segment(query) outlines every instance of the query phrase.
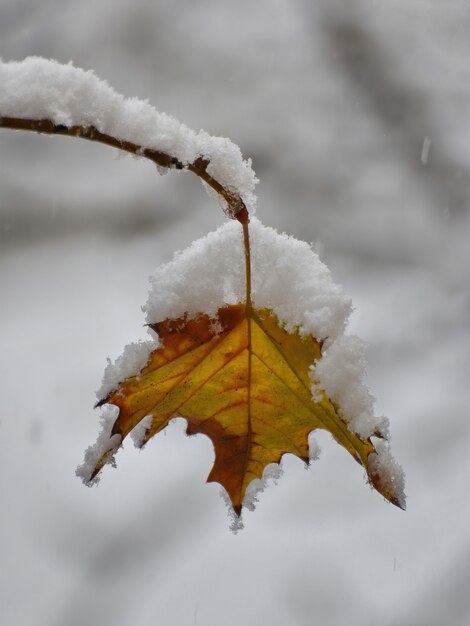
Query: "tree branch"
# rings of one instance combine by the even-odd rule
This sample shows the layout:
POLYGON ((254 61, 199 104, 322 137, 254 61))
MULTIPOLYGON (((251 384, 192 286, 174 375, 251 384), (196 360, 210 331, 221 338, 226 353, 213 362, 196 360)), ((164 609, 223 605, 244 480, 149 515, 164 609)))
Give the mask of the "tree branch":
POLYGON ((244 223, 248 222, 248 212, 245 204, 239 195, 231 192, 222 185, 207 172, 208 160, 200 157, 192 163, 184 164, 175 157, 163 152, 145 147, 101 132, 93 126, 67 126, 60 124, 54 124, 50 119, 40 119, 5 117, 0 116, 0 127, 18 130, 26 130, 44 134, 77 137, 104 144, 140 156, 147 158, 160 167, 168 169, 186 170, 195 174, 200 178, 210 187, 226 202, 228 215, 232 218, 244 223))

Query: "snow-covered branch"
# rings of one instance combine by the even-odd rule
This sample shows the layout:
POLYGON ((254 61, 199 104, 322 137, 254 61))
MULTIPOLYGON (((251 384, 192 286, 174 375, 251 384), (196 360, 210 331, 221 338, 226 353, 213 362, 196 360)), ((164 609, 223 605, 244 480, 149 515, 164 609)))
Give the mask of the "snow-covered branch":
POLYGON ((157 112, 147 101, 125 98, 116 92, 105 82, 97 78, 93 72, 37 57, 30 57, 20 62, 0 63, 0 127, 48 134, 78 137, 105 144, 151 160, 160 168, 192 171, 222 199, 229 216, 234 217, 240 213, 253 212, 257 201, 254 192, 257 179, 249 160, 244 160, 239 148, 228 139, 211 136, 202 130, 196 133, 167 114, 157 112))

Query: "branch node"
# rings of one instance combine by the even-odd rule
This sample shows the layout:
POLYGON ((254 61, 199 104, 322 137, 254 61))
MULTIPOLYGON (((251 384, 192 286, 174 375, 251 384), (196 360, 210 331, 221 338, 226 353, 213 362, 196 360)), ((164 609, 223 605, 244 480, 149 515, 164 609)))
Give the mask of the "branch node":
POLYGON ((175 157, 171 157, 170 160, 169 167, 174 168, 172 169, 182 170, 184 169, 184 165, 175 157))
POLYGON ((194 166, 195 170, 199 170, 202 172, 206 172, 208 166, 210 162, 210 160, 201 156, 194 161, 194 166))

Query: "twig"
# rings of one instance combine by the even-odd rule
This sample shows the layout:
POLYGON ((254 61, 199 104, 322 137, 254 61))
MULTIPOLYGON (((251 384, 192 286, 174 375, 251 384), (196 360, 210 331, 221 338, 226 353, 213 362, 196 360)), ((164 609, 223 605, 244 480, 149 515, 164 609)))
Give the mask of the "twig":
POLYGON ((160 167, 168 169, 186 170, 195 174, 214 190, 226 202, 228 215, 232 218, 244 223, 248 222, 248 212, 246 206, 240 196, 231 192, 222 185, 207 172, 209 161, 199 156, 193 163, 185 164, 176 158, 166 153, 139 145, 101 132, 93 126, 67 126, 60 124, 54 124, 51 120, 45 119, 38 120, 29 118, 0 117, 0 127, 18 130, 26 130, 44 134, 77 137, 97 142, 140 156, 147 158, 160 167))

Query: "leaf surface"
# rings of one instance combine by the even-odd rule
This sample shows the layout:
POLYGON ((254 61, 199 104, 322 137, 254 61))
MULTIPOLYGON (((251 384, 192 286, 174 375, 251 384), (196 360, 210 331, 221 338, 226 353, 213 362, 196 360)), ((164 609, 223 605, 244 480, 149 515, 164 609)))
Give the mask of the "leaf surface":
POLYGON ((186 418, 188 434, 202 433, 210 438, 214 446, 215 460, 207 481, 220 483, 227 491, 236 513, 240 514, 247 487, 253 479, 262 477, 264 468, 271 463, 279 463, 283 454, 290 453, 309 463, 308 434, 317 429, 324 429, 364 467, 371 483, 385 498, 400 506, 392 485, 382 479, 368 456, 376 451, 370 438, 362 439, 351 431, 335 406, 325 395, 318 401, 312 400, 310 366, 321 357, 321 344, 311 336, 302 337, 298 332, 287 332, 269 309, 257 310, 243 304, 222 306, 214 319, 203 313, 193 318, 186 316, 150 325, 160 338, 160 346, 151 353, 148 363, 139 374, 123 381, 99 405, 110 403, 120 408, 110 436, 118 435, 119 443, 100 457, 92 476, 97 474, 122 441, 144 417, 151 416, 151 422, 144 435, 142 445, 167 426, 170 420, 177 416, 186 418))

